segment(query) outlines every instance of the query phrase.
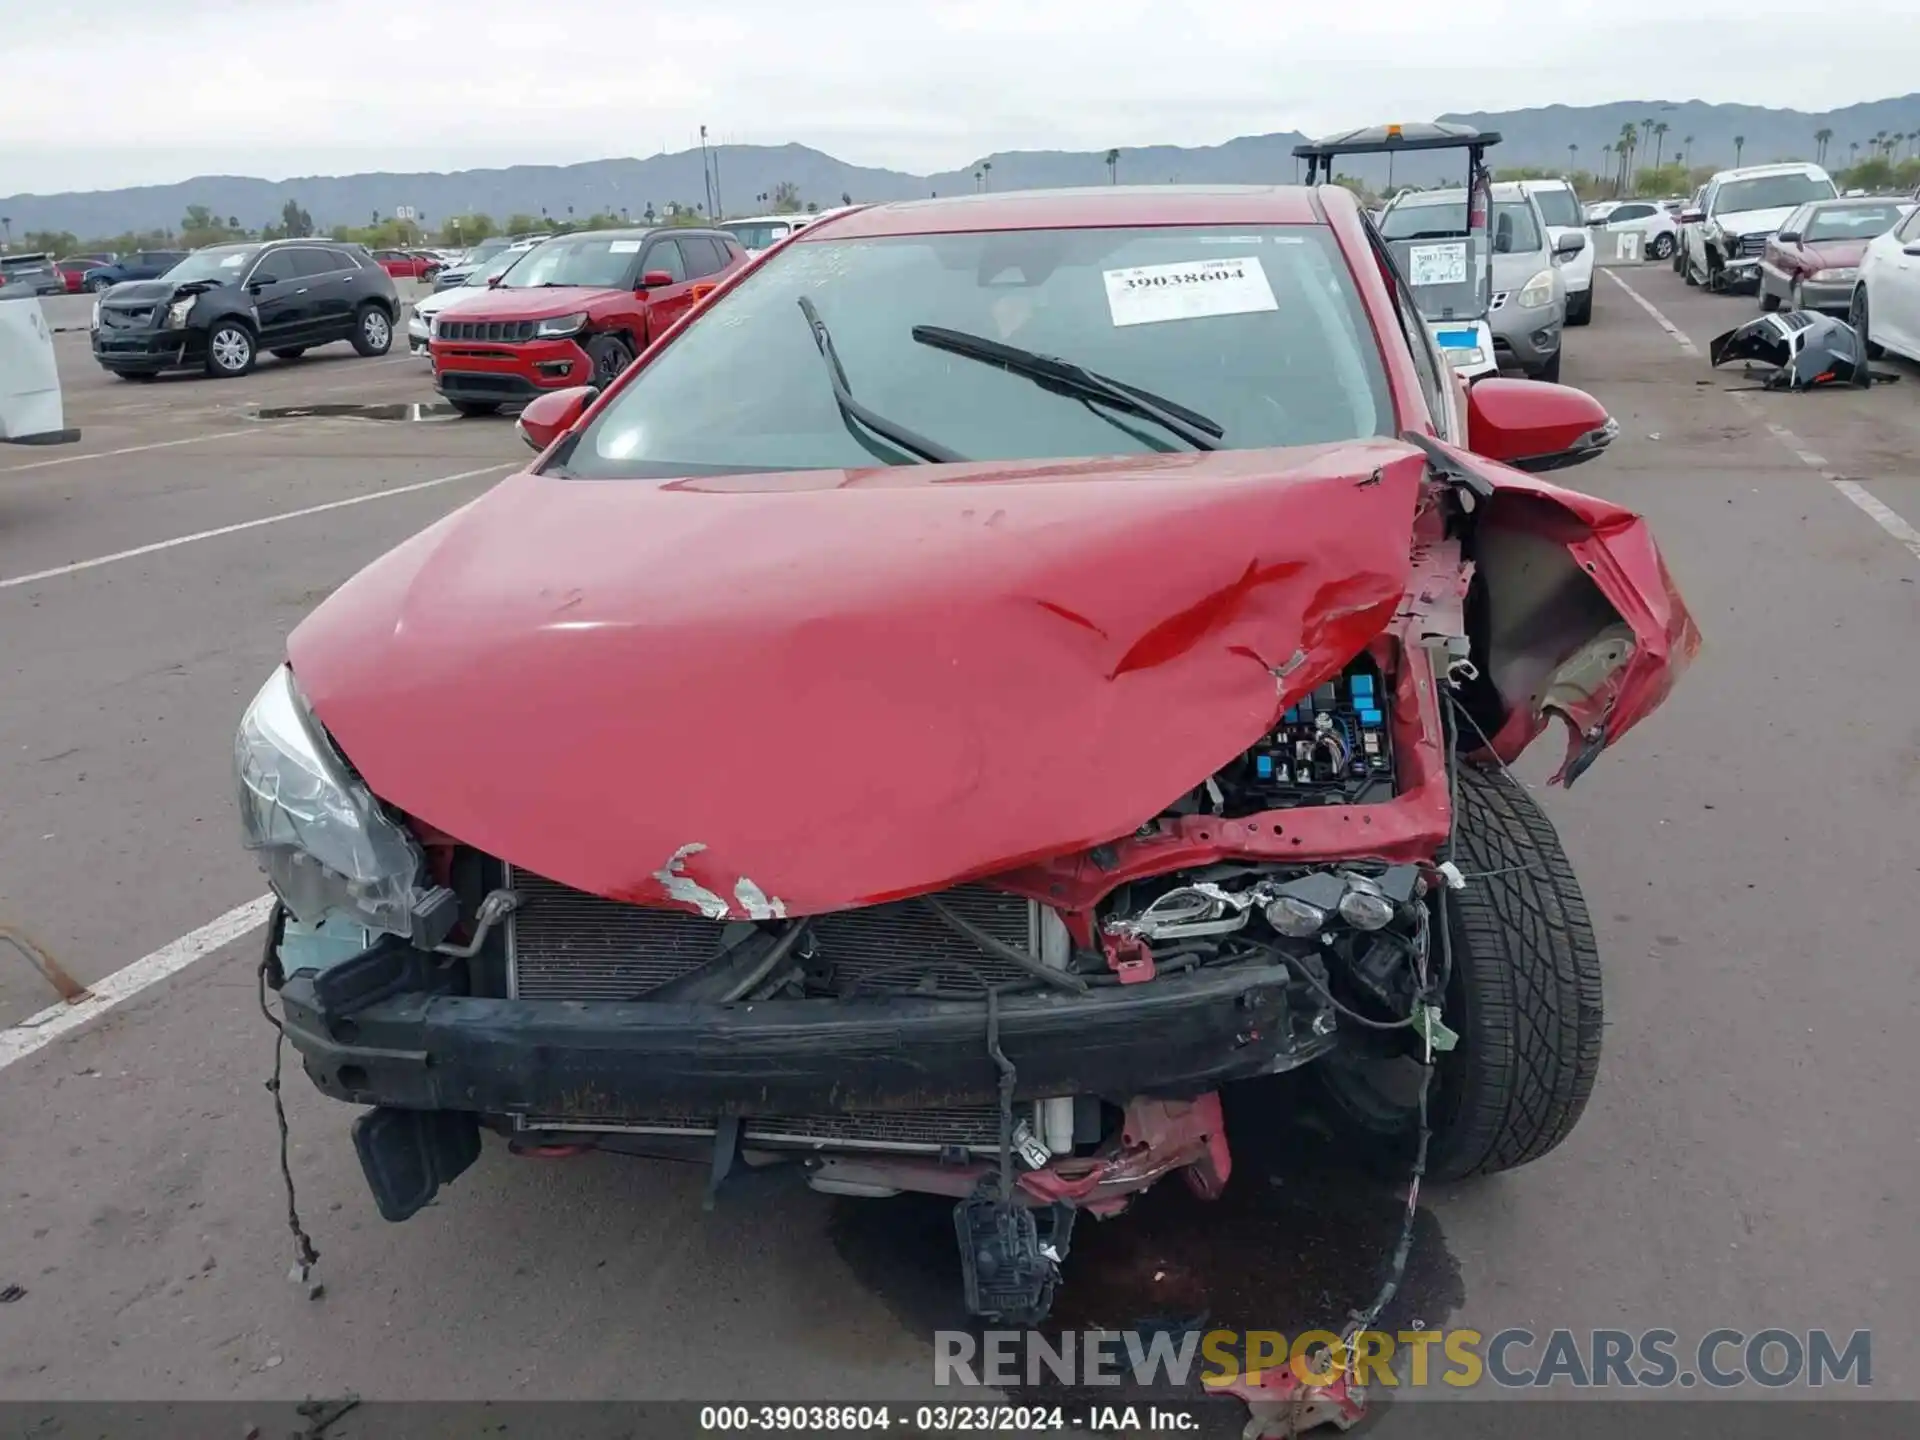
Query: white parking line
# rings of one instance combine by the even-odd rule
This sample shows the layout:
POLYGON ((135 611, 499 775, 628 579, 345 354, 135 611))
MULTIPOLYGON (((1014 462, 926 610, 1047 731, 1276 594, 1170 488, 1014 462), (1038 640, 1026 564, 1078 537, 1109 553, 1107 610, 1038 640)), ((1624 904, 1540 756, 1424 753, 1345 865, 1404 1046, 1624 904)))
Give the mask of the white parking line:
POLYGON ((166 441, 152 442, 110 450, 69 455, 0 468, 0 474, 9 474, 73 464, 95 459, 107 458, 181 446, 251 433, 258 433, 258 426, 253 432, 243 429, 220 432, 211 432, 166 441))
POLYGON ((73 1032, 142 991, 263 925, 272 909, 271 895, 249 901, 90 986, 91 998, 76 1004, 57 1004, 0 1033, 0 1071, 29 1056, 63 1036, 73 1032))
MULTIPOLYGON (((1833 473, 1825 456, 1813 451, 1789 429, 1765 417, 1750 396, 1738 391, 1729 391, 1729 397, 1738 407, 1764 425, 1768 432, 1804 465, 1818 474, 1887 533, 1920 560, 1920 532, 1855 480, 1833 473)), ((1678 344, 1685 353, 1696 357, 1700 354, 1695 344, 1651 303, 1611 269, 1606 271, 1678 344)))
POLYGON ((354 506, 388 499, 515 468, 519 462, 508 462, 381 490, 155 542, 127 550, 22 575, 0 579, 0 590, 23 586, 88 570, 206 540, 354 506))

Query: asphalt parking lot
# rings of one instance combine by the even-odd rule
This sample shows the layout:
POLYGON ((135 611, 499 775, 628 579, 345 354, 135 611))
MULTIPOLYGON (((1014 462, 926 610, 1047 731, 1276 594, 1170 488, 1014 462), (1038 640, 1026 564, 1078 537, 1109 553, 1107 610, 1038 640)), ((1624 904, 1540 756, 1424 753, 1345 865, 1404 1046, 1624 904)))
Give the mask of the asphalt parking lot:
MULTIPOLYGON (((331 346, 229 383, 180 376, 135 386, 97 370, 83 329, 56 337, 76 447, 0 454, 0 924, 22 926, 86 984, 189 942, 214 948, 88 1027, 9 1064, 3 1034, 53 998, 26 963, 0 947, 0 1281, 25 1293, 0 1309, 0 1399, 205 1397, 906 1399, 931 1389, 931 1331, 960 1320, 950 1223, 904 1203, 736 1194, 704 1213, 702 1173, 618 1158, 520 1161, 495 1150, 413 1222, 389 1227, 375 1215, 346 1138, 351 1115, 293 1076, 287 1094, 301 1207, 321 1252, 322 1299, 286 1279, 291 1252, 266 1091, 273 1036, 256 1009, 257 910, 204 933, 265 888, 236 839, 229 764, 233 726, 299 617, 368 560, 481 492, 525 455, 509 419, 271 418, 278 407, 433 400, 423 364, 331 346)), ((1609 967, 1607 1056, 1592 1106, 1571 1141, 1543 1162, 1481 1185, 1429 1191, 1398 1320, 1481 1328, 1872 1329, 1874 1393, 1920 1399, 1920 1246, 1911 1219, 1920 1181, 1915 935, 1920 913, 1920 536, 1920 397, 1920 371, 1869 392, 1771 395, 1707 369, 1707 340, 1756 312, 1752 297, 1707 296, 1652 266, 1600 274, 1593 326, 1569 334, 1564 380, 1595 392, 1622 425, 1610 454, 1567 480, 1648 513, 1706 641, 1674 697, 1569 792, 1543 791, 1584 883, 1609 967)), ((1398 1191, 1344 1172, 1301 1136, 1268 1137, 1268 1111, 1241 1101, 1234 1185, 1210 1216, 1178 1186, 1077 1240, 1062 1305, 1073 1320, 1117 1324, 1172 1312, 1297 1333, 1370 1294, 1397 1226, 1398 1191)))

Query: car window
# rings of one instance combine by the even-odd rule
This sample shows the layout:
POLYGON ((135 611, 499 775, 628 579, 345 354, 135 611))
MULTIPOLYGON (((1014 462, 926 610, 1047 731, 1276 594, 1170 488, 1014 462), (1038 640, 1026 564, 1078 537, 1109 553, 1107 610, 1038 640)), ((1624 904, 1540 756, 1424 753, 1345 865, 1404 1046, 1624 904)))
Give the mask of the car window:
POLYGON ((1813 213, 1803 232, 1803 238, 1810 241, 1826 240, 1871 239, 1891 229, 1901 218, 1901 207, 1890 202, 1885 204, 1823 207, 1813 213))
POLYGON ((1583 224, 1576 195, 1569 189, 1554 187, 1543 187, 1533 191, 1533 197, 1546 224, 1555 227, 1576 227, 1583 224))
MULTIPOLYGON (((253 259, 259 252, 259 245, 241 244, 211 247, 193 252, 168 269, 163 278, 178 283, 207 280, 223 282, 237 280, 246 273, 253 259)), ((156 260, 164 260, 164 256, 155 255, 156 260)))
POLYGON ((785 249, 719 300, 630 382, 583 433, 564 464, 573 474, 601 478, 868 466, 901 458, 890 445, 845 422, 836 404, 829 370, 800 301, 807 299, 828 329, 853 396, 870 409, 971 459, 1013 460, 1187 451, 1187 443, 1150 422, 1077 400, 999 367, 914 341, 915 326, 938 327, 1068 360, 1211 417, 1223 428, 1223 448, 1261 448, 1329 442, 1393 432, 1395 419, 1378 347, 1343 254, 1322 226, 1242 226, 1228 228, 1179 226, 955 233, 800 243, 785 249))
POLYGON ((337 271, 353 271, 361 268, 358 260, 348 251, 329 249, 324 252, 328 257, 330 269, 337 271))
POLYGON ((330 273, 336 268, 330 256, 323 250, 307 247, 292 247, 274 254, 264 263, 283 278, 303 278, 330 273))
POLYGON ((1794 206, 1808 200, 1833 197, 1835 191, 1831 181, 1804 173, 1793 172, 1725 181, 1721 183, 1712 203, 1712 214, 1722 214, 1794 206))
POLYGON ((1653 207, 1648 205, 1632 203, 1622 205, 1610 213, 1608 217, 1609 222, 1629 221, 1646 218, 1653 214, 1653 207))
POLYGON ((661 239, 653 242, 647 250, 642 266, 643 272, 666 271, 676 284, 687 279, 682 253, 675 242, 670 239, 661 239))
POLYGON ((1920 207, 1910 212, 1897 233, 1897 238, 1904 242, 1909 242, 1920 239, 1920 207))
POLYGON ((573 286, 595 288, 626 288, 639 247, 638 238, 601 234, 555 237, 542 243, 527 253, 522 264, 514 266, 501 280, 502 287, 519 288, 550 286, 573 286))
MULTIPOLYGON (((1410 204, 1390 208, 1383 217, 1380 232, 1387 240, 1406 240, 1428 235, 1463 235, 1467 233, 1467 205, 1463 195, 1459 200, 1410 204)), ((1493 246, 1495 253, 1523 253, 1544 247, 1533 207, 1523 200, 1494 200, 1492 207, 1493 246)))
POLYGON ((737 238, 740 244, 748 249, 759 250, 767 249, 790 232, 791 227, 786 222, 770 221, 737 222, 724 227, 737 238))
POLYGON ((1451 439, 1446 399, 1442 386, 1450 383, 1450 370, 1434 352, 1432 334, 1420 313, 1417 303, 1390 251, 1375 242, 1373 246, 1375 259, 1392 278, 1391 291, 1400 328, 1412 358, 1434 427, 1443 438, 1451 439))

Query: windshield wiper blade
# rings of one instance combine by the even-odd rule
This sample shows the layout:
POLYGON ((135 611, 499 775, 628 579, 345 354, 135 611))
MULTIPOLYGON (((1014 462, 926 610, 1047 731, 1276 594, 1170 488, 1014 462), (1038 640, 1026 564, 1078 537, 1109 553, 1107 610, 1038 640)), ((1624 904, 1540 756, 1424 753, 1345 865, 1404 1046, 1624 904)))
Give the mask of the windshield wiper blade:
POLYGON ((961 463, 964 457, 942 445, 877 414, 854 399, 831 336, 810 297, 800 296, 797 302, 810 327, 817 347, 827 363, 831 388, 841 414, 850 424, 855 422, 925 463, 961 463))
POLYGON ((1154 393, 1085 369, 1077 364, 982 337, 937 326, 918 325, 910 330, 913 341, 996 366, 1035 381, 1044 389, 1079 400, 1103 404, 1158 424, 1200 451, 1216 449, 1214 441, 1224 437, 1224 429, 1211 418, 1154 393))

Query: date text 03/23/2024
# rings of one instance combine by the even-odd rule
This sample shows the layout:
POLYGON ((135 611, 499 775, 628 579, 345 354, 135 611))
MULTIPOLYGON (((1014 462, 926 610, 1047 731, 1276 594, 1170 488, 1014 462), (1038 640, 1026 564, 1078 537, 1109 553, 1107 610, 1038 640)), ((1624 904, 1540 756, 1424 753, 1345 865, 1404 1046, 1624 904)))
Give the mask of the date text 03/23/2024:
POLYGON ((972 1433, 1022 1434, 1070 1431, 1136 1434, 1143 1431, 1173 1433, 1198 1430, 1200 1420, 1192 1409, 1176 1405, 1098 1405, 1070 1412, 1063 1406, 963 1405, 795 1405, 726 1405, 702 1407, 699 1427, 705 1433, 738 1433, 784 1431, 800 1433, 888 1431, 897 1428, 908 1434, 972 1433))

